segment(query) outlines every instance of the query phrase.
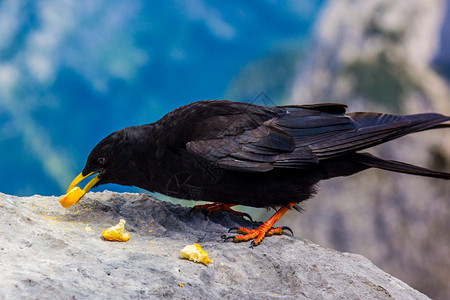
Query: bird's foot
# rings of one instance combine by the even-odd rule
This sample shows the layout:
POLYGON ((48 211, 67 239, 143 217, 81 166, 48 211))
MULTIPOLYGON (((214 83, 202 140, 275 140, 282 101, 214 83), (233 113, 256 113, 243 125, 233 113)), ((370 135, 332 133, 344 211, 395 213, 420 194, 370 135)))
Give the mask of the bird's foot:
POLYGON ((235 228, 231 228, 229 231, 235 230, 243 235, 231 236, 221 236, 226 241, 231 239, 235 242, 240 242, 244 241, 253 240, 251 247, 257 246, 261 243, 265 236, 278 235, 282 235, 284 230, 289 230, 293 236, 293 233, 291 229, 287 227, 272 227, 287 211, 296 204, 292 202, 285 206, 280 208, 277 212, 257 229, 248 229, 241 227, 235 228))
POLYGON ((235 204, 230 204, 214 202, 214 203, 199 205, 195 205, 192 210, 199 211, 204 211, 206 210, 209 216, 212 212, 222 210, 227 211, 237 216, 250 219, 248 220, 252 222, 253 222, 253 220, 249 214, 241 212, 231 209, 231 207, 237 205, 235 204))
POLYGON ((279 235, 283 235, 285 231, 289 231, 293 236, 293 231, 288 227, 282 226, 284 227, 277 227, 271 228, 265 223, 257 229, 249 229, 242 227, 235 227, 230 229, 229 232, 236 230, 235 232, 243 235, 231 236, 221 236, 226 241, 232 238, 233 242, 240 242, 252 240, 251 247, 258 246, 266 236, 279 235))

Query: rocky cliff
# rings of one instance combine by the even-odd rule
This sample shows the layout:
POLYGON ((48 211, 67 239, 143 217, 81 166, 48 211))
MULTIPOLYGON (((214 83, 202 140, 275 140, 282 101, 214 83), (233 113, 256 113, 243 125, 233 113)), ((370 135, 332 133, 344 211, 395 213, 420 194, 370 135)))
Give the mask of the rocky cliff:
POLYGON ((248 243, 222 243, 220 236, 226 233, 228 228, 238 225, 252 226, 249 222, 224 212, 205 217, 201 212, 193 213, 188 208, 157 200, 145 194, 121 194, 105 192, 101 193, 89 193, 75 206, 66 210, 59 206, 58 198, 37 196, 23 198, 0 194, 0 266, 0 294, 2 299, 204 299, 419 299, 429 299, 399 280, 385 273, 362 256, 337 251, 321 247, 305 240, 289 236, 279 236, 268 238, 258 247, 251 249, 248 243), (186 244, 200 243, 212 261, 208 266, 180 259, 180 251, 186 244), (124 243, 107 241, 101 238, 101 230, 117 223, 121 217, 127 221, 125 228, 131 235, 130 241, 124 243))

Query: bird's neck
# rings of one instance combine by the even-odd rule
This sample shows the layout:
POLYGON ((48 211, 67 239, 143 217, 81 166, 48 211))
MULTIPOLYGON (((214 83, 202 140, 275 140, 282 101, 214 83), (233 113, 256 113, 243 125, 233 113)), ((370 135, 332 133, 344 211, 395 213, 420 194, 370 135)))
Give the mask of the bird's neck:
POLYGON ((128 139, 129 139, 128 144, 132 145, 132 149, 127 166, 129 170, 129 174, 133 174, 133 185, 151 191, 155 190, 151 183, 155 181, 154 178, 158 173, 158 169, 156 155, 155 126, 154 124, 148 124, 146 125, 130 127, 128 139))

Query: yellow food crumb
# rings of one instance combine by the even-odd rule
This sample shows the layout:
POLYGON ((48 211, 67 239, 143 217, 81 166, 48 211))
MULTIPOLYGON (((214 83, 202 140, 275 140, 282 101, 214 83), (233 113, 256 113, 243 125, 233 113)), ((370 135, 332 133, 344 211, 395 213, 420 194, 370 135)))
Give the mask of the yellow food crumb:
POLYGON ((179 283, 178 286, 182 287, 185 286, 181 283, 179 283))
POLYGON ((188 259, 192 261, 202 263, 206 265, 210 263, 211 261, 208 257, 207 253, 203 250, 202 250, 200 245, 198 244, 191 244, 193 245, 188 245, 184 247, 181 251, 181 257, 184 258, 188 259))
MULTIPOLYGON (((152 233, 152 230, 147 231, 150 233, 152 233)), ((1 203, 0 205, 1 207, 1 203)))
POLYGON ((102 234, 105 239, 112 241, 116 241, 125 242, 129 240, 130 236, 128 232, 125 232, 124 226, 126 222, 125 221, 124 219, 121 219, 119 223, 116 225, 110 228, 108 228, 102 231, 102 234))
POLYGON ((82 190, 78 187, 74 187, 70 192, 63 196, 59 201, 61 205, 65 208, 69 207, 76 203, 79 199, 84 196, 85 192, 86 191, 82 190))
POLYGON ((82 228, 84 229, 84 230, 89 232, 92 231, 91 227, 87 226, 86 226, 82 228))

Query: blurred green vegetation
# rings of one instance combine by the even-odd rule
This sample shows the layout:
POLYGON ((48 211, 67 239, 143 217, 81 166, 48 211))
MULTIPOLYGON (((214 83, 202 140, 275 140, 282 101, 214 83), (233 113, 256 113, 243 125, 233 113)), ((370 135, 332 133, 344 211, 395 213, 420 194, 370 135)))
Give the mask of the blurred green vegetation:
POLYGON ((386 53, 382 52, 373 61, 361 60, 356 60, 343 67, 342 71, 343 75, 348 76, 353 80, 354 85, 353 89, 356 94, 368 100, 384 106, 393 112, 400 112, 401 102, 406 93, 412 89, 418 88, 414 81, 408 74, 405 68, 402 64, 393 61, 389 59, 386 53))
POLYGON ((266 56, 251 62, 241 69, 231 82, 225 95, 227 99, 247 101, 253 99, 263 92, 269 96, 272 103, 255 103, 263 105, 282 105, 291 89, 296 73, 299 62, 305 57, 305 47, 300 45, 295 51, 291 50, 281 50, 270 54, 266 56))

